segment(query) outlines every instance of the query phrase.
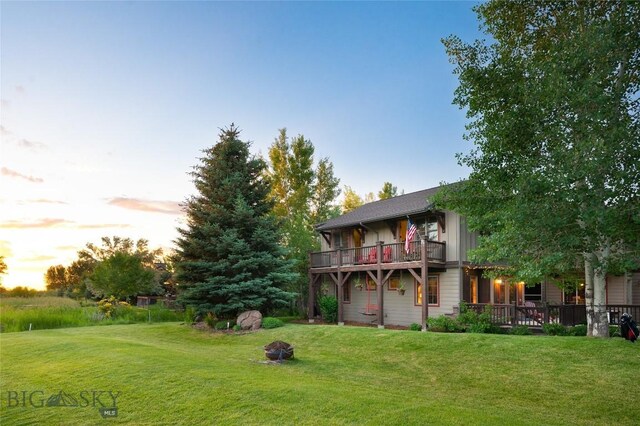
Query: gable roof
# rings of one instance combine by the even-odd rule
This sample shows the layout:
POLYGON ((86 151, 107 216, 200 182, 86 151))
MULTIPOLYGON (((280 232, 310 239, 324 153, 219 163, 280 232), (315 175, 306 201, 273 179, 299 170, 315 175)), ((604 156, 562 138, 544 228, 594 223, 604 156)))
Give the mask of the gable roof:
POLYGON ((427 212, 432 209, 433 205, 428 199, 440 190, 441 186, 432 188, 398 196, 391 198, 368 203, 348 213, 326 221, 317 225, 315 230, 320 231, 354 226, 362 223, 368 223, 401 217, 409 215, 427 212))

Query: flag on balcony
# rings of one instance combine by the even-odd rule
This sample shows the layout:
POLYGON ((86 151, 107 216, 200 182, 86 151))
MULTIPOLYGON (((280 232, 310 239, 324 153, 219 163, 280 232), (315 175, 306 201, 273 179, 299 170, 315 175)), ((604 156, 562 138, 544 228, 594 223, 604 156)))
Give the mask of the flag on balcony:
POLYGON ((406 235, 405 244, 405 250, 407 254, 408 254, 410 250, 410 244, 414 237, 417 232, 417 228, 415 224, 409 219, 408 219, 406 235))

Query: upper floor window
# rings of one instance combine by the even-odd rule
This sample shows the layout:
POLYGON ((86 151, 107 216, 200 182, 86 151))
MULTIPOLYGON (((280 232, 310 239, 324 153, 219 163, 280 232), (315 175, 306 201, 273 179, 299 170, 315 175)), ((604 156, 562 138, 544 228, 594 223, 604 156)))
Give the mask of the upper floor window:
POLYGON ((349 247, 349 232, 347 231, 334 231, 332 235, 332 248, 336 249, 341 248, 345 248, 349 247))
POLYGON ((426 225, 426 232, 425 232, 428 240, 431 241, 438 241, 439 237, 438 224, 436 220, 429 220, 426 225))

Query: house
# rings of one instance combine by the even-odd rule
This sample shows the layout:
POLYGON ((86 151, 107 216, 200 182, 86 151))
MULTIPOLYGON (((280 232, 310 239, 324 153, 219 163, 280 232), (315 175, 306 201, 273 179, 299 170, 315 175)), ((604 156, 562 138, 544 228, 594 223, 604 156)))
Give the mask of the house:
MULTIPOLYGON (((382 328, 386 325, 406 326, 415 323, 424 324, 427 317, 456 314, 461 300, 478 307, 491 303, 496 309, 496 316, 512 325, 525 319, 533 321, 537 318, 563 318, 567 321, 578 322, 584 317, 584 284, 567 294, 550 281, 529 285, 522 283, 509 284, 506 279, 488 279, 483 272, 491 266, 470 264, 467 256, 468 250, 477 247, 478 235, 468 230, 464 217, 452 211, 435 209, 429 200, 441 187, 436 187, 366 204, 355 210, 317 225, 322 251, 310 253, 308 317, 311 322, 318 317, 317 296, 322 293, 335 295, 338 300, 338 323, 351 322, 373 323, 382 328), (410 242, 406 244, 407 226, 412 223, 416 225, 418 231, 410 242), (561 306, 550 310, 542 311, 542 306, 561 306), (578 306, 578 314, 568 308, 578 306)), ((640 271, 620 277, 609 277, 607 287, 607 303, 615 306, 613 312, 617 312, 629 305, 640 305, 640 271)))

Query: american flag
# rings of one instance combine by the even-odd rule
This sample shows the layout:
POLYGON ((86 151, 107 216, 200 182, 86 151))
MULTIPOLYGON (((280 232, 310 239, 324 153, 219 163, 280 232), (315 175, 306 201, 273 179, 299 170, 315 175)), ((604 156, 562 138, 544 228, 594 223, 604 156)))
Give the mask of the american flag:
POLYGON ((415 224, 409 219, 408 219, 406 235, 405 244, 405 249, 406 253, 409 253, 410 249, 410 244, 414 237, 417 232, 417 228, 415 224))

